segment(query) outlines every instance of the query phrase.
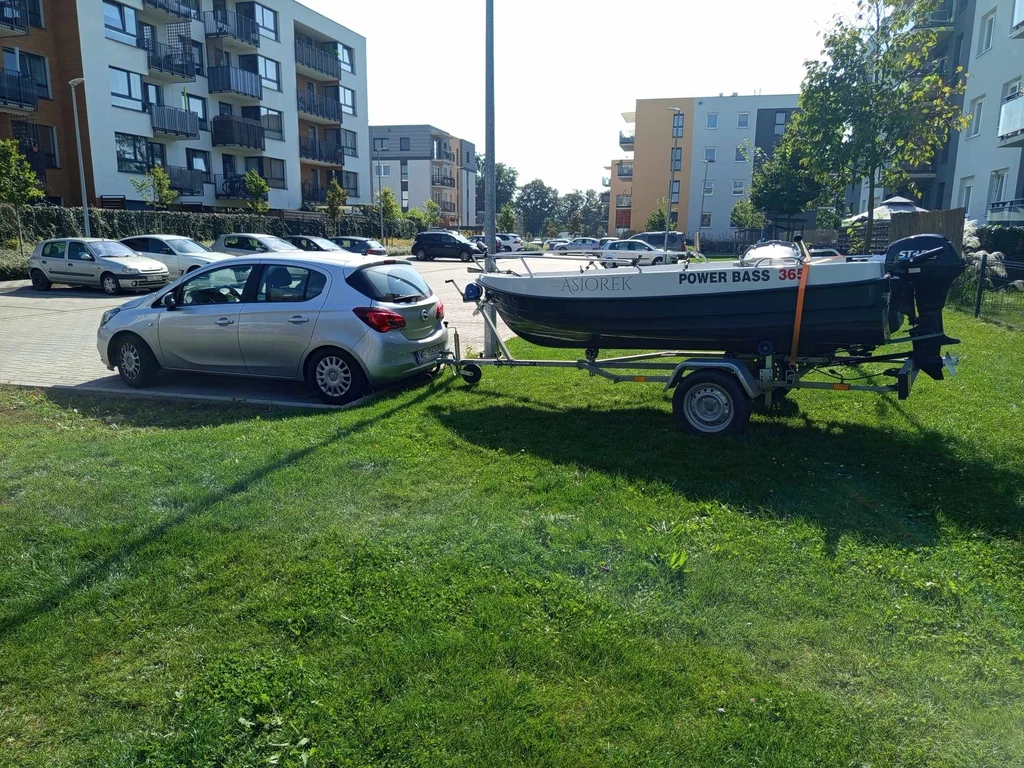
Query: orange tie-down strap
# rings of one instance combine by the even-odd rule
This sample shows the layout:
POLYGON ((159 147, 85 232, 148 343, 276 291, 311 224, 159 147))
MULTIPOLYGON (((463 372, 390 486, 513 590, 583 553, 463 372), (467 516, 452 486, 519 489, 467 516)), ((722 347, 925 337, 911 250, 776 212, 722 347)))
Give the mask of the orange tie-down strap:
POLYGON ((796 362, 800 337, 804 305, 809 273, 811 266, 811 256, 802 240, 797 242, 805 261, 800 271, 800 279, 798 287, 797 299, 790 360, 790 366, 795 366, 796 362))

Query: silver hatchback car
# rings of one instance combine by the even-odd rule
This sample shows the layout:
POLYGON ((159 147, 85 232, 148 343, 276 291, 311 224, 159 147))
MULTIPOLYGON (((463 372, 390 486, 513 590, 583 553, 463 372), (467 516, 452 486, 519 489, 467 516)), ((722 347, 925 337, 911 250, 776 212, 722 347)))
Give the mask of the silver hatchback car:
POLYGON ((151 384, 159 369, 266 377, 305 381, 316 395, 328 403, 343 404, 364 395, 368 389, 436 368, 447 351, 448 333, 443 324, 444 306, 409 261, 326 253, 318 254, 266 254, 223 261, 185 275, 158 295, 137 299, 104 313, 96 340, 100 357, 110 370, 116 367, 123 381, 134 388, 151 384))

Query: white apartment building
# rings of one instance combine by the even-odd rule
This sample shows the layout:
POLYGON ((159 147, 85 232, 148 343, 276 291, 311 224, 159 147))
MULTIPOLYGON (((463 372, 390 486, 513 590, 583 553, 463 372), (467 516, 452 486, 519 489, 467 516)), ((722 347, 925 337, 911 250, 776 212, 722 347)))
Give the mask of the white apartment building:
POLYGON ((81 46, 85 117, 95 196, 124 196, 128 208, 140 205, 140 197, 131 182, 153 165, 165 166, 180 197, 178 202, 214 207, 243 206, 248 195, 239 179, 253 167, 268 181, 271 209, 295 209, 324 200, 327 182, 334 176, 348 190, 350 204, 370 202, 365 38, 293 0, 76 0, 75 6, 81 46))

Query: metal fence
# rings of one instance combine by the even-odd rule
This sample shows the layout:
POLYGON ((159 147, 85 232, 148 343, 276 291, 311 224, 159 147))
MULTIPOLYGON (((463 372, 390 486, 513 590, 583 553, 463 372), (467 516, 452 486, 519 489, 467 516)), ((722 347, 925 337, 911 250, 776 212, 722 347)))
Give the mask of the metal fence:
POLYGON ((1024 260, 1004 260, 998 263, 990 261, 988 255, 983 253, 980 262, 969 263, 967 270, 954 284, 949 295, 949 304, 966 312, 972 312, 973 316, 1024 329, 1024 260))

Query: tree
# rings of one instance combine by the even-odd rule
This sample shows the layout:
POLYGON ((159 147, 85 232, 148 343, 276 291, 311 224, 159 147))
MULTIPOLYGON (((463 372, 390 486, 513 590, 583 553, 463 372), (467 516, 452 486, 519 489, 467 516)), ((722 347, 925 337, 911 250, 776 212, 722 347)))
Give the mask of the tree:
POLYGON ((581 235, 583 232, 583 221, 582 216, 579 210, 574 210, 569 216, 567 220, 567 230, 574 235, 581 235))
POLYGON ((248 197, 247 204, 250 210, 255 213, 264 213, 269 210, 269 203, 266 198, 269 193, 270 188, 266 181, 255 168, 251 168, 245 174, 243 178, 243 184, 248 197))
POLYGON ((732 210, 730 220, 731 225, 741 229, 763 229, 767 223, 765 216, 753 205, 750 199, 745 198, 736 202, 732 210))
MULTIPOLYGON (((518 171, 514 168, 498 161, 495 165, 496 193, 496 210, 501 211, 505 204, 513 201, 516 193, 518 177, 518 171)), ((486 159, 484 155, 477 155, 478 171, 476 178, 478 207, 484 210, 485 190, 486 159)))
POLYGON ((808 61, 799 102, 802 111, 796 114, 791 128, 809 167, 820 178, 867 179, 869 187, 865 241, 870 244, 873 233, 875 194, 879 181, 884 187, 897 187, 907 182, 910 169, 930 163, 953 130, 964 130, 969 120, 953 100, 965 90, 962 66, 948 74, 927 59, 937 40, 937 32, 926 23, 938 4, 938 0, 858 0, 856 16, 851 20, 839 17, 823 37, 822 60, 808 61))
POLYGON ((608 220, 596 190, 590 189, 584 193, 584 201, 581 209, 582 227, 582 235, 594 237, 600 237, 606 234, 608 220))
POLYGON ((418 208, 412 208, 404 214, 405 218, 413 223, 417 231, 422 231, 431 228, 426 213, 418 208))
POLYGON ((344 207, 347 203, 347 192, 339 183, 337 177, 332 177, 328 183, 325 196, 326 210, 326 214, 335 226, 335 233, 342 217, 344 207))
POLYGON ((39 179, 22 152, 16 139, 0 140, 0 201, 17 207, 29 204, 43 197, 44 193, 41 188, 39 179))
POLYGON ((378 208, 372 212, 379 218, 383 211, 383 220, 386 239, 392 237, 398 228, 399 223, 402 219, 402 213, 393 190, 389 187, 383 187, 378 193, 378 208))
POLYGON ((751 185, 750 200, 753 210, 763 212, 773 220, 779 217, 796 215, 804 212, 812 201, 822 195, 823 187, 814 174, 798 155, 792 135, 785 135, 770 157, 755 163, 751 185))
POLYGON ((667 228, 667 216, 666 212, 667 206, 667 198, 662 198, 658 200, 658 207, 649 214, 645 224, 645 231, 665 231, 667 228))
POLYGON ((549 218, 544 223, 543 235, 547 238, 555 238, 560 232, 560 226, 558 221, 549 218))
POLYGON ((440 222, 440 206, 434 199, 428 199, 424 204, 425 220, 428 228, 436 228, 440 222))
POLYGON ((535 179, 521 188, 515 202, 515 208, 522 217, 524 233, 533 234, 543 231, 545 221, 550 218, 557 218, 559 211, 559 196, 557 190, 546 185, 539 179, 535 179))
POLYGON ((153 166, 140 178, 130 177, 130 182, 143 201, 155 209, 168 207, 178 197, 178 193, 171 188, 170 179, 165 169, 160 166, 153 166))
POLYGON ((496 225, 498 231, 506 233, 510 233, 515 231, 516 221, 515 211, 511 203, 507 202, 500 210, 497 218, 496 225))

